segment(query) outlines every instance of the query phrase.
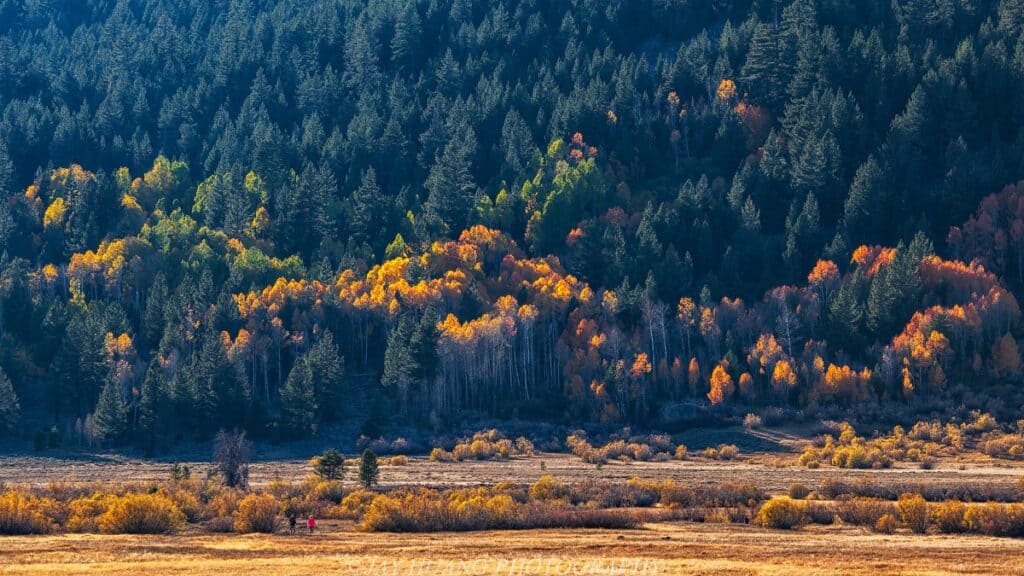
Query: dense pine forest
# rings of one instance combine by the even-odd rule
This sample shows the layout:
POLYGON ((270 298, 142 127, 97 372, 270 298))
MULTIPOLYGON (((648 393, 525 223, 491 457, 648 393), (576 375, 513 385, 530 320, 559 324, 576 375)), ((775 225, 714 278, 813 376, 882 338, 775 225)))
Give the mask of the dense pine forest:
POLYGON ((1024 0, 76 0, 0 1, 0 436, 95 446, 136 446, 151 452, 234 427, 269 440, 309 438, 343 422, 374 431, 392 425, 437 430, 481 419, 523 419, 583 426, 673 427, 690 419, 761 413, 781 418, 833 413, 882 420, 982 409, 1012 421, 1022 409, 1019 294, 1024 285, 1024 150, 1024 0))

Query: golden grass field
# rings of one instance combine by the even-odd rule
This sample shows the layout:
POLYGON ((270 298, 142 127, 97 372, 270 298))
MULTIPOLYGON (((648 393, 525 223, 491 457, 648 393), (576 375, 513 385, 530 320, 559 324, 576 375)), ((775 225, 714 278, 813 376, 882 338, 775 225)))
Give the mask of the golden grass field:
POLYGON ((981 537, 878 535, 861 529, 829 527, 790 532, 772 531, 739 525, 701 524, 655 524, 631 531, 567 530, 420 534, 367 534, 345 530, 293 536, 219 535, 132 536, 77 535, 0 538, 0 575, 182 575, 235 574, 283 576, 321 574, 344 574, 374 576, 471 576, 582 575, 631 576, 701 574, 710 575, 883 575, 1024 574, 1024 541, 981 537))
MULTIPOLYGON (((492 576, 779 575, 924 575, 983 574, 1024 576, 1024 539, 996 538, 977 535, 913 535, 904 529, 891 536, 848 525, 809 526, 793 531, 777 531, 747 525, 707 524, 657 521, 635 530, 549 530, 414 534, 362 533, 349 522, 324 521, 317 535, 261 535, 209 534, 194 528, 170 536, 133 536, 86 534, 0 537, 0 575, 243 575, 492 576)), ((892 486, 919 485, 1012 487, 1024 473, 1024 465, 974 454, 940 460, 932 470, 905 462, 884 470, 809 469, 795 465, 794 452, 746 451, 741 461, 721 462, 698 458, 663 462, 609 462, 599 469, 566 454, 544 454, 508 461, 442 463, 415 456, 404 466, 382 468, 381 488, 412 485, 441 487, 488 485, 507 480, 527 484, 546 474, 567 482, 589 477, 621 482, 633 477, 661 480, 671 479, 693 485, 751 481, 772 495, 784 492, 795 481, 814 488, 827 478, 892 486)), ((115 455, 83 456, 59 454, 0 457, 0 484, 37 486, 54 481, 87 482, 155 482, 167 479, 170 463, 138 460, 115 455)), ((253 485, 264 486, 276 478, 299 481, 311 473, 306 459, 287 457, 259 461, 253 465, 253 485)), ((194 475, 204 476, 208 463, 190 462, 194 475)))

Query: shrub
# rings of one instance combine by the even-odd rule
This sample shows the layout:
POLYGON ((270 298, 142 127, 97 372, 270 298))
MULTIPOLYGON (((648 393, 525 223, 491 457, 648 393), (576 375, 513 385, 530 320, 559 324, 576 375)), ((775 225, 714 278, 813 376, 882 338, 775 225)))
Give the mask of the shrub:
POLYGON ((0 496, 0 534, 9 535, 45 534, 50 532, 53 527, 45 515, 39 511, 37 500, 28 498, 13 490, 9 490, 0 496))
POLYGON ((192 491, 187 483, 181 482, 164 488, 161 492, 171 500, 185 515, 187 522, 198 522, 202 517, 203 510, 198 495, 192 491))
POLYGON ((743 423, 743 427, 749 430, 750 429, 762 427, 763 423, 761 417, 757 415, 752 413, 748 413, 744 418, 743 423))
POLYGON ((700 487, 697 491, 697 501, 702 505, 718 507, 754 506, 764 498, 763 492, 754 484, 747 482, 741 482, 735 483, 727 482, 717 485, 700 487))
POLYGON ((787 494, 791 499, 798 500, 804 500, 810 493, 810 489, 806 485, 799 483, 792 483, 787 489, 787 494))
POLYGON ((77 498, 68 503, 69 513, 65 527, 69 532, 96 532, 100 531, 99 522, 99 517, 107 511, 118 498, 113 495, 97 493, 91 496, 77 498))
POLYGON ((836 512, 834 507, 831 503, 811 501, 805 502, 805 510, 809 522, 814 524, 825 525, 830 525, 834 523, 836 518, 836 512))
POLYGON ((240 498, 240 494, 237 490, 225 488, 217 492, 209 501, 205 506, 204 515, 208 518, 229 518, 233 517, 238 507, 240 498))
POLYGON ((946 502, 934 505, 931 516, 934 523, 941 533, 958 533, 966 531, 968 527, 965 521, 966 506, 961 502, 957 500, 951 500, 946 502))
POLYGON ((444 493, 422 489, 415 492, 395 495, 382 495, 375 498, 368 508, 359 529, 367 531, 409 532, 458 531, 492 529, 569 528, 634 528, 640 523, 639 517, 624 511, 567 508, 543 502, 519 503, 508 494, 496 493, 486 489, 460 490, 444 493))
POLYGON ((439 447, 434 447, 430 453, 429 458, 431 461, 440 462, 449 462, 454 461, 454 455, 439 447))
POLYGON ((703 451, 702 455, 707 458, 717 460, 733 460, 738 456, 739 452, 738 448, 734 445, 728 444, 721 444, 714 448, 708 447, 703 451))
POLYGON ((627 506, 636 507, 649 507, 658 503, 661 496, 661 486, 659 482, 650 480, 643 480, 637 477, 633 477, 626 483, 625 498, 625 502, 627 506))
POLYGON ((695 505, 696 501, 696 491, 683 484, 679 484, 672 480, 667 480, 661 484, 660 495, 660 504, 667 507, 687 507, 695 505))
POLYGON ((385 464, 388 466, 407 466, 409 462, 408 456, 402 455, 395 455, 385 460, 385 464))
POLYGON ((529 496, 535 500, 542 501, 560 500, 566 498, 569 493, 568 489, 565 484, 555 480, 551 475, 543 475, 529 488, 529 496))
POLYGON ((900 520, 913 532, 917 534, 922 534, 927 531, 928 523, 928 515, 927 504, 924 498, 919 494, 908 494, 900 495, 897 504, 900 520))
POLYGON ((1011 537, 1019 537, 1024 536, 1024 505, 1016 504, 987 504, 973 506, 968 512, 971 517, 968 522, 974 530, 990 536, 1011 537))
POLYGON ((893 534, 896 530, 898 523, 896 517, 891 514, 885 514, 879 518, 873 528, 877 532, 885 534, 893 534))
POLYGON ((314 483, 306 494, 306 500, 313 502, 319 501, 324 502, 331 502, 335 504, 339 504, 345 496, 344 484, 340 481, 332 481, 324 480, 314 483))
POLYGON ((828 499, 834 499, 839 496, 852 493, 852 487, 844 481, 834 478, 825 478, 822 482, 818 490, 818 494, 828 499))
POLYGON ((160 534, 172 532, 183 526, 186 520, 185 516, 172 500, 161 494, 131 494, 117 498, 98 520, 100 530, 106 533, 121 534, 160 534))
MULTIPOLYGON (((614 439, 598 449, 588 442, 583 433, 580 432, 567 437, 566 444, 572 453, 587 463, 601 465, 609 460, 634 461, 664 461, 672 458, 673 443, 670 436, 665 435, 634 436, 627 439, 614 439)), ((681 455, 685 457, 685 446, 681 455)), ((679 458, 678 447, 676 453, 679 458)))
POLYGON ((483 460, 508 459, 514 456, 533 456, 533 444, 525 438, 521 437, 514 443, 506 438, 501 432, 495 429, 475 433, 472 438, 464 439, 457 443, 450 453, 442 448, 435 448, 431 451, 430 459, 434 461, 445 462, 471 460, 483 460))
POLYGON ((530 456, 534 455, 535 451, 533 443, 527 438, 520 436, 515 441, 515 452, 524 456, 530 456))
POLYGON ((674 457, 678 460, 685 460, 687 456, 687 447, 683 444, 679 444, 676 448, 674 452, 674 457))
POLYGON ((785 497, 775 497, 763 504, 757 514, 754 523, 764 527, 780 529, 792 529, 804 525, 807 520, 804 503, 785 497))
POLYGON ((727 524, 732 523, 732 516, 726 511, 718 510, 714 510, 705 514, 703 518, 703 523, 716 524, 727 524))
POLYGON ((837 502, 836 508, 838 516, 847 524, 872 527, 876 525, 881 517, 887 514, 897 514, 896 508, 893 503, 875 498, 857 497, 837 502))
POLYGON ((379 495, 375 492, 366 490, 356 490, 347 495, 335 509, 330 513, 334 516, 341 519, 347 519, 354 520, 362 517, 371 503, 379 495))
POLYGON ((253 532, 264 533, 273 533, 277 531, 278 521, 279 505, 276 499, 270 494, 251 494, 240 500, 235 517, 234 530, 240 533, 249 533, 253 532))
POLYGON ((210 532, 217 533, 228 533, 234 531, 234 519, 229 516, 225 517, 216 517, 209 520, 205 525, 205 529, 210 532))

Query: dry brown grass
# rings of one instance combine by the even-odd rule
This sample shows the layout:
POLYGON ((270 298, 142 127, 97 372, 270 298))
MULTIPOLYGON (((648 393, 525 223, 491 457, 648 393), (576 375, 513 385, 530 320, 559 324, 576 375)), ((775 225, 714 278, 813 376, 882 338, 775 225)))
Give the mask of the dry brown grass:
POLYGON ((594 568, 605 568, 602 574, 639 576, 684 574, 759 575, 797 574, 815 576, 840 573, 867 576, 894 574, 939 576, 957 574, 1020 575, 1024 541, 981 537, 890 535, 874 534, 863 528, 810 527, 798 532, 769 531, 749 526, 725 524, 653 524, 642 530, 554 530, 460 534, 357 534, 336 525, 327 525, 324 532, 315 536, 257 535, 100 536, 96 535, 36 536, 0 538, 0 575, 69 575, 86 574, 103 576, 240 574, 286 576, 316 574, 351 574, 357 576, 403 576, 423 573, 492 576, 526 573, 540 575, 595 573, 594 568))

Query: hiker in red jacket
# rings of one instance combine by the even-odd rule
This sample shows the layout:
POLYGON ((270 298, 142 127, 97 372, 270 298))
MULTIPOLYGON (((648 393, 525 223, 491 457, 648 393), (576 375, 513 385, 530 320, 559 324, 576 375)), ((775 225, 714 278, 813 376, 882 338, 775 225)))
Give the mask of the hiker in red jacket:
POLYGON ((315 519, 312 515, 308 518, 307 525, 310 534, 314 534, 313 533, 317 525, 315 519))

